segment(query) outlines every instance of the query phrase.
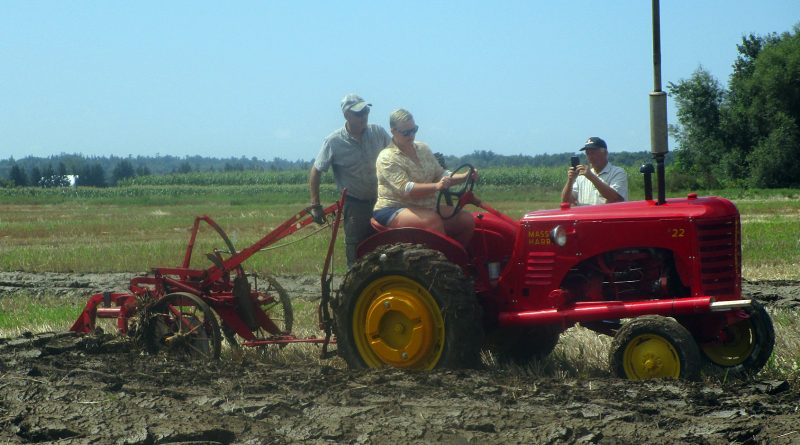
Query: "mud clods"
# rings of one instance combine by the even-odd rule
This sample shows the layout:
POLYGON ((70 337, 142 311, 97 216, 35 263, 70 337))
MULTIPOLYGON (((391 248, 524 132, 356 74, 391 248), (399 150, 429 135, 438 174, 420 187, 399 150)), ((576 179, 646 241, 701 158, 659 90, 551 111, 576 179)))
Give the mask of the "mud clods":
POLYGON ((800 394, 783 381, 758 381, 717 384, 660 381, 631 382, 608 378, 586 380, 526 379, 517 372, 491 370, 414 373, 390 370, 356 372, 324 366, 288 366, 262 361, 199 363, 176 362, 162 356, 147 356, 112 335, 80 336, 69 334, 44 334, 0 341, 0 443, 118 444, 139 445, 157 444, 420 443, 482 444, 501 443, 788 443, 798 439, 800 394))
POLYGON ((175 361, 160 355, 145 355, 134 343, 111 335, 79 336, 68 333, 47 333, 0 340, 0 444, 56 443, 61 444, 318 444, 341 443, 364 444, 502 444, 757 443, 784 444, 800 443, 800 391, 783 381, 767 380, 692 383, 668 381, 632 382, 609 378, 593 378, 584 380, 528 377, 524 372, 500 369, 409 372, 395 370, 355 371, 308 362, 289 365, 268 358, 196 363, 175 361))

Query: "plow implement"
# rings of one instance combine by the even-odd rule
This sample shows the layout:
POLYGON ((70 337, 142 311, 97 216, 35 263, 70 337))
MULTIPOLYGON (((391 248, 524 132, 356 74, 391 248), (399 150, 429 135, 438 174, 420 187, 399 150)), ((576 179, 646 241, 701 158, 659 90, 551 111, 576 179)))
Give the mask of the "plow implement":
POLYGON ((285 345, 291 343, 314 343, 322 345, 322 354, 326 356, 328 346, 332 341, 332 322, 328 305, 330 297, 331 264, 345 197, 343 192, 340 200, 323 210, 331 233, 321 278, 322 293, 319 310, 319 325, 325 337, 300 338, 292 334, 293 312, 290 297, 274 277, 268 275, 261 280, 255 273, 245 273, 242 264, 256 253, 313 223, 309 209, 298 212, 250 246, 238 252, 222 228, 208 216, 195 217, 183 261, 179 267, 155 267, 148 275, 131 278, 128 292, 101 292, 90 297, 84 309, 70 329, 78 333, 91 333, 97 331, 97 319, 114 319, 118 334, 139 337, 149 352, 163 351, 198 359, 215 359, 219 357, 223 336, 232 347, 247 346, 285 345), (211 266, 202 270, 190 267, 198 234, 203 225, 210 227, 221 239, 225 247, 206 254, 211 266))

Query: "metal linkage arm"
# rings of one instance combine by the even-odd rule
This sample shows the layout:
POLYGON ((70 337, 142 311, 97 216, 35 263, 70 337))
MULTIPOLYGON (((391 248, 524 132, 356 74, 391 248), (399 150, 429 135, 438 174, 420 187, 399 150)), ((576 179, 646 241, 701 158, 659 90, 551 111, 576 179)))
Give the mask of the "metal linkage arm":
MULTIPOLYGON (((310 206, 295 214, 255 243, 248 247, 233 255, 223 262, 222 267, 214 266, 210 267, 207 271, 207 275, 202 284, 204 286, 208 285, 219 279, 226 271, 230 271, 237 267, 257 252, 266 247, 284 238, 313 223, 310 211, 310 206)), ((337 213, 343 208, 344 194, 343 197, 338 201, 324 209, 325 216, 337 213)), ((229 247, 233 253, 232 246, 229 247)), ((223 239, 228 238, 224 235, 223 239)))

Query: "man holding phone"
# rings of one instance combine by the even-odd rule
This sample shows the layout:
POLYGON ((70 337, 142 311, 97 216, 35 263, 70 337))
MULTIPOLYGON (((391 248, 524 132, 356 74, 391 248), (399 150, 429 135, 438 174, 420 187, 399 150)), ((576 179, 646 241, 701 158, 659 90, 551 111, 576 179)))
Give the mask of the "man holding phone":
POLYGON ((567 172, 567 181, 562 191, 561 202, 567 202, 573 205, 593 205, 626 201, 628 196, 627 173, 621 168, 608 163, 608 151, 606 142, 598 137, 590 137, 580 150, 585 152, 589 165, 580 165, 578 156, 572 156, 571 165, 567 172))

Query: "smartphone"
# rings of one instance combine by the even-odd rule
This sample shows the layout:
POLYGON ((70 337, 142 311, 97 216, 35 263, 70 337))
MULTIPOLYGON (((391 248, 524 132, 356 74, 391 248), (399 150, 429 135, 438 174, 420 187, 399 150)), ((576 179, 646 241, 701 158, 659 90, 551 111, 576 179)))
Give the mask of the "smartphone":
POLYGON ((571 167, 575 168, 576 167, 579 165, 580 161, 579 157, 577 156, 573 156, 570 158, 571 166, 571 167))

